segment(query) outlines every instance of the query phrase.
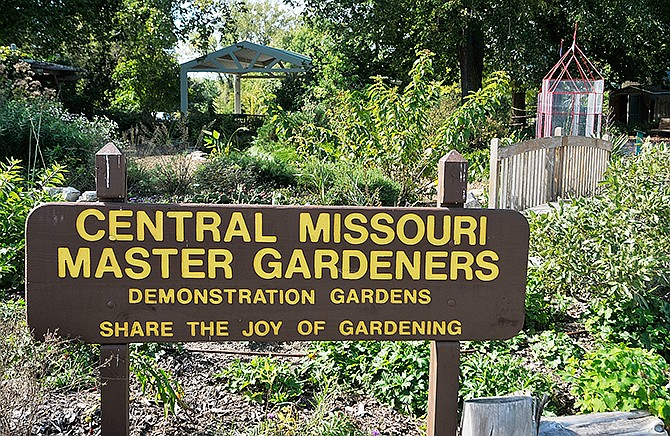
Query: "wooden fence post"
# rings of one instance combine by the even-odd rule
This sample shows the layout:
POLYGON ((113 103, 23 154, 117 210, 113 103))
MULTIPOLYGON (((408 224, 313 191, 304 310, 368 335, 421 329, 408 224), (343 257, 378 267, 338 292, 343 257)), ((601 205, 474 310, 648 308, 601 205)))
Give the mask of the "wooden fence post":
MULTIPOLYGON (((432 341, 430 348, 429 390, 427 424, 427 436, 456 436, 458 428, 458 416, 457 411, 458 401, 460 353, 460 343, 456 341, 432 341)), ((438 184, 437 207, 443 207, 462 208, 467 198, 467 173, 468 163, 457 151, 452 151, 438 161, 438 184)))
MULTIPOLYGON (((101 402, 101 436, 129 436, 129 348, 128 344, 101 345, 100 356, 101 402)), ((98 201, 105 202, 125 202, 127 194, 126 183, 126 163, 124 154, 112 143, 108 143, 95 155, 96 169, 96 188, 98 201)), ((113 309, 115 301, 108 301, 108 305, 113 309)))
POLYGON ((491 146, 490 153, 490 166, 489 189, 488 209, 494 209, 498 207, 499 196, 498 192, 499 188, 499 182, 498 151, 500 143, 500 138, 492 138, 490 145, 491 146))

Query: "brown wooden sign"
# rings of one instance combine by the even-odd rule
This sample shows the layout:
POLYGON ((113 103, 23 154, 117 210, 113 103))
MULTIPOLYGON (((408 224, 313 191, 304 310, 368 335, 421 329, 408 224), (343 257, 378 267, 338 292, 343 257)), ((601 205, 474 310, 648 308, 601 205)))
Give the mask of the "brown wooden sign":
POLYGON ((58 203, 39 206, 29 216, 26 235, 26 294, 29 324, 38 336, 56 329, 61 336, 76 336, 93 343, 160 342, 219 340, 395 340, 426 339, 450 341, 510 338, 520 331, 523 323, 529 229, 526 219, 515 211, 435 208, 362 208, 202 205, 153 205, 110 203, 58 203))

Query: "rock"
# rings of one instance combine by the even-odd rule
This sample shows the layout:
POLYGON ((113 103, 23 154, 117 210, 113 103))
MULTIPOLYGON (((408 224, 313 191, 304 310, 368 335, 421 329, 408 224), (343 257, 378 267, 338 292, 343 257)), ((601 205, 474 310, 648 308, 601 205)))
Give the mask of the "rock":
POLYGON ((62 196, 64 188, 62 187, 47 187, 43 189, 51 196, 56 197, 62 196))
POLYGON ((466 201, 464 205, 465 208, 482 208, 482 205, 472 192, 468 192, 467 195, 466 201))
POLYGON ((71 187, 64 187, 62 193, 63 197, 65 201, 72 202, 77 201, 81 194, 81 192, 75 188, 71 187))
POLYGON ((97 192, 95 191, 86 191, 81 194, 81 195, 77 201, 78 202, 96 202, 97 200, 97 192))

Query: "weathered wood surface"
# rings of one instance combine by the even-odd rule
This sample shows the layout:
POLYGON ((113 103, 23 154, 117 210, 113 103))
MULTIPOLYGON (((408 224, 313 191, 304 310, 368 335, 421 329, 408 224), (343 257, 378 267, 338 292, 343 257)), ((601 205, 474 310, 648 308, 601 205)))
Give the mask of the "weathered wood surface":
POLYGON ((464 402, 462 425, 462 436, 533 436, 537 435, 535 420, 535 400, 528 396, 503 396, 471 399, 464 402))
POLYGON ((659 126, 658 129, 651 129, 650 132, 653 135, 666 136, 670 136, 670 118, 661 118, 659 122, 659 126))
POLYGON ((517 210, 523 210, 570 196, 586 196, 594 193, 607 167, 611 150, 611 143, 600 139, 574 136, 556 136, 521 142, 507 147, 499 148, 499 140, 495 139, 491 141, 491 164, 489 194, 489 208, 509 208, 517 210))
POLYGON ((549 418, 542 418, 539 429, 539 436, 626 436, 664 436, 668 435, 661 420, 643 411, 633 412, 612 412, 549 418))

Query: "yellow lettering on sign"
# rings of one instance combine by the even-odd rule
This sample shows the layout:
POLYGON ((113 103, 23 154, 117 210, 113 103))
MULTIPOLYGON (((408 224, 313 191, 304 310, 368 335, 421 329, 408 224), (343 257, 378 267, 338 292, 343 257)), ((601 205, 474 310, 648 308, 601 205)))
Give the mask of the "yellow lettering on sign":
POLYGON ((422 218, 416 214, 412 213, 408 213, 400 217, 398 221, 396 230, 397 232, 398 238, 404 245, 416 245, 425 237, 425 224, 422 218), (408 236, 406 227, 409 222, 413 222, 416 228, 414 236, 408 236))
POLYGON ((282 277, 282 265, 280 261, 281 259, 281 255, 275 248, 264 248, 255 253, 253 264, 255 273, 262 279, 273 279, 282 277), (263 266, 263 260, 265 256, 270 256, 276 260, 267 262, 267 268, 270 270, 265 270, 263 266))
POLYGON ((189 211, 168 211, 166 215, 169 218, 174 219, 175 223, 175 240, 178 242, 184 242, 185 238, 185 219, 193 217, 193 212, 189 211))
POLYGON ((71 277, 72 278, 78 278, 80 275, 84 278, 90 278, 91 273, 90 252, 90 248, 86 247, 82 247, 78 249, 75 259, 73 259, 69 247, 58 247, 57 255, 58 259, 58 274, 59 278, 71 277))
POLYGON ((439 273, 434 270, 436 269, 446 269, 447 264, 446 261, 437 260, 442 258, 446 259, 449 253, 445 251, 427 251, 425 254, 425 278, 428 280, 447 280, 448 278, 447 273, 439 273))
POLYGON ((243 216, 241 212, 233 212, 227 227, 223 240, 226 242, 231 242, 234 237, 241 237, 244 242, 251 242, 251 236, 243 216))
POLYGON ((339 260, 339 255, 335 250, 327 249, 316 249, 314 252, 314 270, 316 279, 321 279, 323 276, 323 270, 326 269, 329 271, 331 279, 338 279, 338 269, 337 264, 339 260))
POLYGON ((124 221, 123 218, 129 218, 133 216, 133 210, 109 210, 109 239, 113 241, 133 241, 133 234, 119 233, 119 229, 130 229, 133 224, 129 221, 124 221))
POLYGON ((308 212, 301 212, 299 216, 299 239, 302 243, 307 242, 309 237, 309 242, 315 243, 318 242, 323 242, 327 243, 330 242, 330 215, 327 213, 319 213, 316 224, 312 220, 312 215, 308 212))
MULTIPOLYGON (((161 277, 165 279, 169 278, 170 274, 170 256, 178 255, 179 251, 175 248, 153 248, 151 254, 160 256, 161 277)), ((182 234, 183 237, 183 231, 182 234)))
POLYGON ((435 246, 443 246, 448 244, 451 238, 451 216, 447 215, 443 215, 443 219, 441 237, 438 238, 436 234, 436 217, 433 215, 429 215, 427 218, 427 228, 426 233, 428 242, 435 246))
POLYGON ((371 218, 370 222, 372 229, 385 235, 381 238, 378 233, 371 233, 370 238, 376 245, 385 245, 391 243, 395 237, 395 232, 392 227, 388 225, 394 222, 393 217, 387 213, 376 213, 371 218))
POLYGON ((391 280, 393 277, 390 272, 381 272, 380 269, 385 268, 390 268, 391 264, 390 260, 383 260, 383 258, 389 258, 394 255, 392 251, 382 251, 374 250, 370 252, 370 260, 369 264, 370 272, 370 279, 375 280, 391 280))
POLYGON ((349 213, 344 218, 344 226, 349 232, 344 234, 344 240, 349 243, 355 245, 364 243, 369 237, 368 229, 364 226, 357 223, 367 223, 367 217, 361 213, 349 213), (359 236, 354 236, 351 232, 358 235, 359 236))
POLYGON ((231 251, 226 249, 209 249, 207 255, 208 278, 213 279, 217 279, 218 270, 223 270, 223 278, 227 279, 231 279, 233 275, 231 264, 233 260, 233 255, 231 251))
POLYGON ((277 236, 273 235, 263 235, 263 215, 260 211, 255 213, 254 228, 254 238, 255 242, 264 243, 273 243, 277 242, 277 236))
POLYGON ((306 279, 311 278, 311 273, 302 249, 295 249, 293 251, 286 268, 285 278, 292 278, 294 274, 300 274, 306 279))
POLYGON ((219 227, 221 224, 221 217, 217 212, 209 211, 198 211, 196 214, 196 221, 195 225, 196 235, 196 241, 201 242, 205 241, 205 233, 209 232, 213 242, 221 242, 221 237, 219 227))
POLYGON ((124 269, 124 271, 129 278, 136 280, 141 280, 147 278, 151 272, 151 266, 148 261, 136 258, 136 254, 145 259, 150 257, 149 251, 142 247, 132 247, 125 252, 125 261, 131 266, 124 269), (139 268, 139 271, 132 268, 134 267, 139 268))
POLYGON ((100 210, 96 209, 85 209, 78 215, 76 221, 75 225, 77 232, 82 239, 90 242, 97 241, 101 240, 105 234, 104 230, 98 230, 94 233, 87 232, 86 227, 86 219, 89 217, 93 217, 100 221, 105 221, 105 215, 100 210))
POLYGON ((154 221, 151 220, 147 212, 142 210, 138 210, 136 215, 137 229, 137 241, 144 241, 146 238, 146 230, 150 233, 154 241, 161 242, 164 238, 164 215, 163 211, 155 211, 154 221))
POLYGON ((461 245, 463 237, 467 237, 468 245, 473 246, 477 244, 477 238, 475 232, 477 228, 477 222, 475 218, 470 216, 455 216, 454 219, 454 243, 457 245, 461 245))
POLYGON ((473 280, 473 270, 472 266, 475 260, 475 259, 472 253, 465 251, 451 251, 450 270, 449 275, 452 280, 458 280, 458 272, 463 270, 465 280, 473 280))
POLYGON ((190 330, 190 335, 193 337, 225 337, 229 336, 229 321, 225 320, 218 320, 214 321, 187 321, 186 323, 190 330))
POLYGON ((191 278, 200 279, 205 278, 205 271, 193 271, 192 267, 202 267, 204 264, 204 259, 200 258, 194 258, 191 256, 201 256, 205 254, 205 248, 184 248, 181 252, 181 277, 187 279, 191 278))
POLYGON ((486 259, 490 259, 492 261, 498 261, 499 257, 497 253, 492 250, 484 250, 477 255, 476 262, 479 267, 485 269, 489 271, 489 273, 485 273, 480 270, 476 270, 475 274, 478 279, 482 281, 491 281, 496 279, 499 275, 499 268, 496 264, 486 260, 486 259))
POLYGON ((101 278, 105 275, 103 274, 112 273, 115 278, 122 278, 123 274, 120 266, 116 257, 114 250, 110 247, 105 247, 102 251, 98 265, 95 272, 95 278, 101 278))
POLYGON ((165 338, 174 336, 173 329, 173 321, 150 321, 141 322, 137 321, 132 322, 126 321, 122 322, 102 321, 99 325, 99 333, 101 337, 107 338, 111 337, 120 338, 145 337, 165 338))
POLYGON ((366 273, 368 266, 368 260, 366 255, 362 252, 358 250, 343 250, 342 255, 342 279, 353 280, 362 278, 366 273), (358 261, 358 270, 353 270, 352 260, 355 259, 358 261))

